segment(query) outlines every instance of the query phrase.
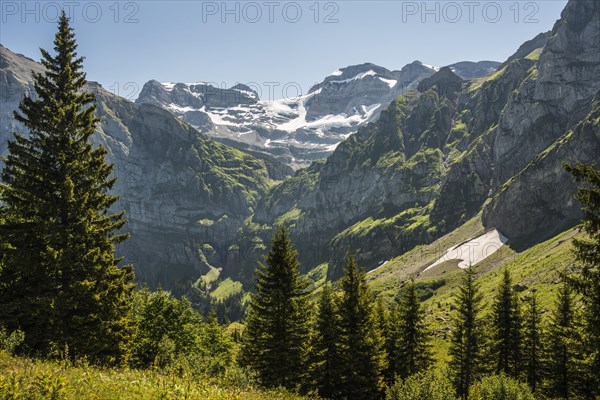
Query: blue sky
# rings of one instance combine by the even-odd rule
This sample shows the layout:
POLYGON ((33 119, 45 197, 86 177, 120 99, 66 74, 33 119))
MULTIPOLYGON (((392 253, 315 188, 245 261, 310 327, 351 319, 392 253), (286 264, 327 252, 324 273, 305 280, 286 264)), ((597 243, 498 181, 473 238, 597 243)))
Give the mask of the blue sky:
POLYGON ((286 97, 308 89, 336 69, 348 65, 370 62, 392 69, 399 69, 416 59, 431 65, 441 66, 464 60, 505 60, 525 41, 544 31, 550 30, 566 4, 567 0, 519 1, 333 1, 328 2, 298 1, 215 2, 211 1, 114 1, 26 2, 1 0, 0 42, 11 50, 39 59, 39 46, 50 50, 55 28, 57 4, 64 6, 71 14, 79 43, 79 52, 86 57, 85 67, 89 80, 98 81, 109 90, 134 99, 144 83, 149 80, 184 82, 206 81, 229 87, 239 82, 259 84, 264 99, 286 97))

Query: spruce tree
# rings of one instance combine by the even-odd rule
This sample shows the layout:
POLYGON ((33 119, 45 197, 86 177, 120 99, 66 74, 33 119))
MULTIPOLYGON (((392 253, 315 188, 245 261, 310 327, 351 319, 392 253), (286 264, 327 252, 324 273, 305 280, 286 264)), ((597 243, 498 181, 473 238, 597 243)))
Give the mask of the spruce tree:
POLYGON ((578 190, 576 197, 582 204, 584 215, 582 226, 583 231, 587 234, 586 238, 574 240, 576 256, 582 267, 582 273, 572 281, 577 292, 582 295, 582 299, 585 306, 584 316, 585 320, 585 332, 587 365, 586 372, 589 390, 589 397, 600 396, 600 170, 591 165, 579 164, 572 166, 565 163, 565 168, 573 175, 576 181, 583 184, 578 190))
POLYGON ((383 348, 382 347, 383 365, 382 363, 384 381, 386 385, 390 385, 394 383, 395 374, 390 369, 390 363, 392 362, 390 359, 390 351, 393 347, 396 337, 393 333, 394 328, 393 324, 394 310, 395 306, 391 311, 386 305, 381 297, 379 297, 376 302, 375 309, 375 316, 376 326, 381 337, 383 348))
POLYGON ((403 291, 400 300, 398 319, 398 324, 396 342, 394 348, 395 369, 394 373, 401 378, 404 379, 413 374, 427 370, 432 362, 431 335, 425 323, 425 313, 421 306, 417 291, 415 282, 411 280, 406 286, 403 291))
POLYGON ((395 384, 396 374, 400 366, 404 361, 398 357, 400 353, 397 349, 400 335, 400 325, 401 327, 399 312, 399 308, 397 304, 394 304, 391 308, 387 315, 386 331, 383 337, 384 339, 384 344, 386 359, 384 374, 386 384, 390 387, 395 384))
POLYGON ((131 332, 130 317, 133 272, 130 266, 118 267, 119 259, 115 257, 115 245, 127 238, 117 232, 126 223, 122 213, 110 214, 108 210, 119 198, 108 194, 115 182, 111 166, 104 160, 107 152, 102 146, 92 146, 90 139, 99 120, 95 116, 94 94, 85 91, 85 74, 82 69, 83 58, 76 55, 77 43, 64 11, 60 17, 54 43, 55 56, 41 49, 44 74, 33 74, 37 99, 25 97, 14 117, 30 131, 28 135, 16 133, 8 145, 8 153, 1 176, 2 230, 6 244, 1 255, 0 288, 0 323, 11 329, 23 329, 29 350, 42 354, 67 346, 72 355, 108 362, 123 359, 131 332))
POLYGON ((339 395, 340 391, 339 387, 341 375, 340 366, 340 356, 338 343, 340 339, 339 319, 337 309, 331 284, 327 283, 323 288, 319 301, 311 359, 312 369, 312 385, 317 390, 319 395, 324 398, 335 398, 339 395))
POLYGON ((340 399, 367 400, 376 399, 382 394, 383 386, 383 369, 384 363, 383 342, 376 325, 376 318, 374 310, 374 300, 367 283, 366 274, 357 267, 354 257, 349 255, 345 270, 345 274, 341 279, 340 285, 343 293, 339 308, 341 335, 340 345, 341 359, 340 399))
POLYGON ((522 342, 521 327, 522 319, 518 297, 512 286, 512 279, 508 270, 504 269, 501 283, 498 289, 498 294, 492 307, 492 346, 491 351, 493 358, 496 374, 504 373, 513 377, 518 378, 522 365, 521 354, 522 342))
POLYGON ((262 384, 267 387, 282 387, 293 389, 302 384, 306 374, 308 344, 309 340, 309 319, 307 293, 307 282, 300 277, 297 252, 293 247, 287 230, 280 225, 273 238, 272 244, 264 263, 259 263, 256 273, 257 275, 255 289, 250 301, 244 340, 242 358, 243 362, 255 370, 262 384))
POLYGON ((528 299, 527 303, 528 305, 525 318, 524 325, 523 361, 526 379, 531 389, 534 393, 538 390, 542 377, 542 336, 541 317, 536 294, 534 291, 528 299))
POLYGON ((482 296, 479 290, 479 286, 475 281, 475 272, 471 266, 464 273, 456 299, 456 313, 454 319, 454 327, 451 338, 450 355, 451 355, 450 370, 453 374, 453 381, 458 395, 465 400, 468 396, 470 386, 479 378, 481 373, 482 329, 479 317, 481 306, 482 296))
POLYGON ((580 391, 579 385, 582 381, 580 353, 582 349, 582 343, 580 335, 580 330, 577 323, 578 318, 575 307, 571 286, 564 282, 558 293, 556 307, 551 317, 546 347, 545 374, 546 378, 545 391, 552 398, 570 399, 580 391))

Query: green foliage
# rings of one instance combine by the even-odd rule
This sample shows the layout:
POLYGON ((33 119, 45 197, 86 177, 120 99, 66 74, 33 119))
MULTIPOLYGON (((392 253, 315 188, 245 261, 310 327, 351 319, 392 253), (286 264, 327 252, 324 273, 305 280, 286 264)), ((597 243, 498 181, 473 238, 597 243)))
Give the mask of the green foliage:
POLYGON ((404 380, 399 379, 395 384, 388 389, 386 399, 391 400, 456 400, 454 389, 450 380, 444 375, 440 375, 431 370, 418 373, 409 377, 404 380))
POLYGON ((543 348, 542 343, 543 333, 541 323, 541 315, 538 304, 536 292, 534 292, 527 300, 527 308, 524 320, 523 355, 523 360, 525 375, 531 390, 535 393, 539 387, 543 375, 542 366, 542 360, 543 348))
POLYGON ((476 383, 471 387, 468 399, 471 400, 534 400, 535 398, 528 386, 528 385, 508 376, 502 374, 500 375, 490 376, 483 378, 480 382, 476 383))
POLYGON ((505 268, 503 272, 503 278, 498 290, 498 294, 492 306, 492 322, 491 355, 493 359, 495 372, 499 374, 503 373, 514 377, 518 377, 522 368, 522 330, 521 332, 522 319, 519 301, 517 294, 514 290, 512 284, 512 279, 509 271, 505 268))
MULTIPOLYGON (((581 294, 585 307, 584 313, 586 336, 586 370, 588 391, 593 395, 600 396, 600 170, 591 165, 579 164, 574 166, 565 165, 566 170, 571 173, 577 181, 584 184, 579 187, 576 197, 583 205, 582 209, 584 213, 582 227, 588 238, 574 240, 577 259, 582 266, 581 275, 572 280, 575 288, 581 294)), ((600 107, 600 103, 596 102, 595 107, 600 107)))
POLYGON ((94 95, 85 91, 85 74, 82 70, 83 58, 76 55, 77 44, 68 19, 62 12, 54 42, 55 57, 43 49, 41 62, 47 71, 43 74, 34 74, 34 86, 39 98, 24 97, 14 117, 30 131, 28 137, 15 132, 14 140, 9 142, 7 155, 2 173, 0 218, 3 222, 2 231, 5 244, 0 255, 0 323, 10 330, 22 329, 25 333, 25 345, 29 351, 50 354, 53 349, 68 347, 71 354, 107 363, 127 361, 127 345, 133 333, 129 317, 133 274, 132 266, 118 267, 120 259, 114 258, 115 246, 128 236, 116 234, 124 225, 123 213, 109 214, 108 209, 119 198, 107 194, 116 181, 112 176, 112 166, 105 162, 106 148, 92 146, 90 139, 96 128, 94 95))
POLYGON ((406 287, 400 302, 397 315, 394 322, 398 324, 397 328, 392 329, 394 336, 393 341, 394 343, 388 356, 394 369, 392 373, 402 379, 404 379, 413 374, 427 370, 432 362, 431 335, 425 322, 425 313, 421 305, 418 297, 416 284, 412 280, 406 287))
POLYGON ((133 364, 139 367, 147 367, 153 365, 164 367, 173 363, 181 354, 189 354, 197 350, 198 329, 202 319, 192 308, 187 300, 179 300, 171 296, 169 292, 164 291, 150 292, 147 288, 135 294, 133 314, 136 322, 137 332, 134 343, 133 358, 133 364))
POLYGON ((555 309, 551 317, 546 346, 545 375, 545 393, 552 397, 569 398, 581 391, 583 382, 582 357, 582 341, 579 322, 580 316, 575 307, 575 300, 570 286, 566 283, 561 286, 558 296, 555 309))
POLYGON ((336 398, 340 390, 340 381, 342 372, 340 369, 341 358, 339 345, 340 339, 339 317, 334 295, 330 284, 326 284, 323 288, 319 301, 315 327, 315 333, 311 350, 311 386, 315 388, 321 397, 328 398, 336 398))
POLYGON ((450 356, 451 354, 450 370, 453 375, 453 383, 458 395, 464 399, 468 396, 470 386, 481 376, 482 362, 481 356, 483 340, 481 323, 479 315, 481 309, 482 295, 479 290, 479 286, 475 281, 475 272, 471 266, 464 273, 456 298, 456 314, 454 318, 454 327, 451 338, 450 356))
POLYGON ((183 362, 196 373, 214 376, 223 375, 233 364, 234 345, 232 339, 217 322, 215 318, 211 318, 209 322, 203 322, 201 317, 191 306, 190 302, 186 299, 178 300, 165 291, 150 292, 146 289, 136 293, 134 301, 134 318, 136 322, 137 330, 133 348, 133 355, 132 364, 137 367, 145 368, 152 366, 164 369, 173 368, 183 362))
POLYGON ((339 306, 341 337, 339 344, 341 355, 340 367, 342 372, 340 383, 340 398, 350 398, 358 400, 365 400, 377 398, 383 391, 383 370, 385 366, 383 340, 377 326, 374 308, 374 300, 366 280, 366 274, 358 269, 353 256, 349 255, 345 270, 345 274, 340 281, 340 286, 343 291, 339 306))
POLYGON ((215 289, 211 293, 211 297, 216 300, 222 301, 227 298, 243 292, 243 286, 241 282, 235 281, 228 277, 224 280, 220 281, 215 289))
POLYGON ((68 363, 47 361, 43 362, 9 356, 6 352, 0 351, 0 399, 21 400, 158 400, 190 400, 194 399, 209 400, 300 400, 300 397, 280 389, 269 391, 259 389, 254 386, 252 378, 247 372, 239 370, 232 371, 235 375, 228 375, 217 379, 191 371, 184 367, 169 371, 118 369, 103 369, 89 366, 84 363, 77 363, 73 365, 68 363))
POLYGON ((309 335, 307 292, 306 292, 307 282, 300 277, 297 253, 293 248, 287 230, 283 227, 279 227, 272 241, 272 246, 265 260, 265 264, 260 263, 257 272, 255 291, 251 297, 243 346, 243 363, 256 371, 262 384, 268 387, 284 387, 292 389, 300 385, 304 379, 309 335))
POLYGON ((5 351, 13 355, 16 349, 23 344, 25 336, 24 332, 20 330, 12 331, 9 334, 5 328, 0 328, 0 351, 5 351))

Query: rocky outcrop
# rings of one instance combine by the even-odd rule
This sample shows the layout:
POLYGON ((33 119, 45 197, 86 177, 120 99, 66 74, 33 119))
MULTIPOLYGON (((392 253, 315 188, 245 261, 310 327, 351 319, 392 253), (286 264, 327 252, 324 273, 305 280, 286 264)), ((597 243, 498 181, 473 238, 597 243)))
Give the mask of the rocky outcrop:
POLYGON ((425 92, 433 88, 437 91, 440 96, 444 96, 454 100, 462 90, 463 80, 448 67, 444 67, 434 75, 419 82, 417 88, 419 92, 425 92))
POLYGON ((453 72, 464 80, 469 80, 483 77, 488 76, 492 74, 500 67, 501 63, 493 61, 487 61, 473 62, 466 61, 462 62, 459 62, 448 66, 453 72))
POLYGON ((598 91, 590 113, 587 117, 532 160, 522 171, 505 184, 484 211, 484 221, 487 226, 495 226, 510 237, 519 238, 524 244, 554 235, 578 222, 582 215, 580 203, 573 198, 577 184, 563 166, 564 162, 571 164, 582 162, 600 167, 600 91, 598 91))
POLYGON ((524 59, 533 52, 538 49, 542 49, 547 45, 548 40, 551 36, 551 31, 541 33, 534 38, 522 44, 516 52, 512 55, 503 63, 497 68, 499 70, 505 67, 513 61, 518 60, 524 59))
POLYGON ((600 86, 600 3, 596 1, 570 1, 555 26, 548 41, 530 74, 511 95, 510 99, 499 120, 494 145, 495 180, 497 184, 502 184, 520 171, 538 154, 549 146, 574 125, 587 115, 592 99, 600 86))

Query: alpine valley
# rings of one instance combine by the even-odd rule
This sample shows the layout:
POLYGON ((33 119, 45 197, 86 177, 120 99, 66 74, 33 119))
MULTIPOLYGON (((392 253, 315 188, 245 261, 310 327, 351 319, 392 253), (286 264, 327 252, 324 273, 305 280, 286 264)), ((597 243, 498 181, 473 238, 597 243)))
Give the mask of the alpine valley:
MULTIPOLYGON (((340 277, 347 252, 355 252, 358 264, 368 269, 375 291, 393 296, 410 275, 436 292, 431 301, 442 301, 451 289, 460 265, 475 263, 492 280, 499 279, 499 266, 520 266, 520 279, 550 292, 557 275, 556 269, 571 262, 568 239, 578 234, 574 228, 582 218, 581 205, 572 198, 577 186, 561 163, 585 162, 600 166, 600 2, 570 0, 553 28, 523 44, 506 62, 462 62, 437 69, 416 61, 395 72, 370 63, 340 68, 300 97, 265 101, 252 85, 238 84, 226 89, 203 83, 146 82, 135 103, 115 95, 94 83, 87 84, 98 104, 97 113, 101 120, 93 141, 106 146, 118 180, 112 191, 121 197, 113 209, 125 211, 131 237, 118 250, 135 268, 137 281, 183 294, 206 290, 220 300, 249 291, 257 261, 261 259, 277 225, 286 225, 298 250, 303 271, 317 286, 340 277), (472 244, 467 254, 447 255, 466 243, 472 244)), ((0 47, 0 153, 5 156, 12 131, 27 132, 12 116, 23 96, 35 96, 31 71, 44 71, 38 62, 0 47)))

